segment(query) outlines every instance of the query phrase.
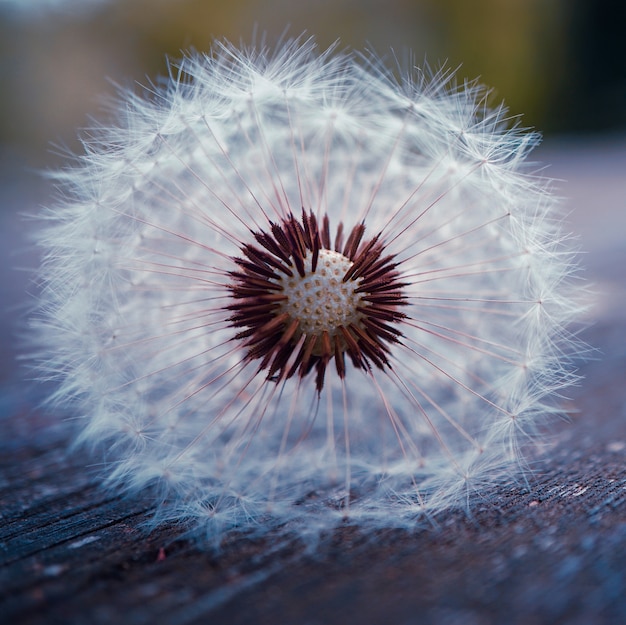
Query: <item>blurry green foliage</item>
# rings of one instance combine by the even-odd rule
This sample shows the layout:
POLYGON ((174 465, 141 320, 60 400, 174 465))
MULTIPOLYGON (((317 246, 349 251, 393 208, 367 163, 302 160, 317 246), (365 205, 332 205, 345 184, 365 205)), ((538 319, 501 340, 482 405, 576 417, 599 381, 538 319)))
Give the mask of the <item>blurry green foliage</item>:
POLYGON ((410 48, 418 65, 425 59, 433 66, 459 67, 458 80, 477 78, 493 89, 492 103, 504 100, 513 114, 524 113, 523 123, 546 131, 603 130, 626 127, 626 36, 626 2, 615 0, 234 0, 104 0, 89 11, 56 10, 47 14, 0 12, 0 143, 9 143, 30 154, 38 166, 50 141, 65 142, 74 150, 75 127, 86 125, 88 112, 100 116, 101 94, 112 93, 109 77, 127 87, 134 81, 144 83, 166 70, 165 55, 176 58, 186 49, 208 50, 215 37, 250 43, 255 34, 267 33, 268 43, 275 40, 287 29, 291 36, 306 30, 324 47, 339 39, 343 45, 361 49, 368 45, 384 55, 392 48, 399 58, 410 48))

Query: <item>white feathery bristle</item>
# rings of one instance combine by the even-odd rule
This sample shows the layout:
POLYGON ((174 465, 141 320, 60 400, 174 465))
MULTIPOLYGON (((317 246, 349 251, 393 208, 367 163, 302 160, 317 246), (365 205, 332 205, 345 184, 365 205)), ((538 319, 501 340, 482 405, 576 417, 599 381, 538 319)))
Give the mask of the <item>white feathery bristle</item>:
POLYGON ((574 255, 560 231, 558 212, 547 182, 524 168, 524 159, 539 137, 508 123, 505 109, 490 110, 478 84, 456 88, 450 75, 408 70, 398 79, 378 59, 330 50, 318 54, 313 40, 296 39, 271 49, 240 49, 220 42, 210 55, 189 55, 172 71, 168 81, 142 95, 122 93, 116 125, 97 127, 84 140, 84 154, 56 176, 62 195, 48 211, 38 240, 45 253, 38 278, 43 285, 34 326, 45 355, 39 365, 42 377, 59 381, 52 402, 80 417, 80 441, 105 447, 110 485, 138 492, 155 485, 161 492, 157 520, 178 520, 217 538, 230 528, 261 531, 286 524, 305 535, 312 526, 326 531, 347 518, 364 526, 409 526, 422 516, 468 505, 473 493, 515 479, 545 415, 555 411, 554 394, 575 380, 572 363, 581 347, 569 329, 580 312, 576 299, 574 255), (296 368, 308 341, 302 330, 286 341, 288 364, 279 365, 270 339, 252 357, 249 337, 270 332, 249 319, 234 323, 234 314, 246 317, 235 289, 251 290, 243 261, 268 274, 278 270, 254 258, 249 246, 270 255, 257 238, 305 212, 322 224, 326 216, 333 241, 340 222, 345 236, 364 225, 363 245, 377 236, 395 265, 384 275, 395 280, 394 301, 356 299, 391 330, 370 329, 380 340, 372 355, 359 338, 357 365, 347 359, 342 373, 337 359, 350 355, 350 341, 338 341, 335 353, 324 352, 321 337, 310 353, 323 373, 296 368))

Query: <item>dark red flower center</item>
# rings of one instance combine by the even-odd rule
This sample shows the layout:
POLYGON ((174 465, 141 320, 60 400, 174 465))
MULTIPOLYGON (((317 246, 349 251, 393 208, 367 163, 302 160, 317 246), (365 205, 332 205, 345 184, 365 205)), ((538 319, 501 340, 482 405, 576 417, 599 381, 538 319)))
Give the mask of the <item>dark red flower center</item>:
POLYGON ((355 367, 369 371, 373 365, 379 368, 390 367, 388 357, 390 344, 399 342, 402 333, 397 327, 405 315, 401 310, 407 303, 394 255, 387 255, 379 235, 364 241, 365 226, 361 223, 353 228, 344 242, 343 224, 339 224, 332 245, 328 217, 324 216, 320 227, 314 214, 303 211, 301 221, 291 215, 280 223, 271 223, 268 231, 252 232, 257 244, 243 244, 241 257, 233 259, 239 268, 229 273, 232 279, 229 289, 233 301, 227 308, 233 313, 228 322, 237 330, 236 339, 241 340, 247 350, 246 360, 260 360, 259 370, 266 370, 268 378, 277 381, 297 375, 304 377, 315 368, 317 391, 322 390, 328 365, 333 358, 339 378, 345 377, 347 354, 355 367))

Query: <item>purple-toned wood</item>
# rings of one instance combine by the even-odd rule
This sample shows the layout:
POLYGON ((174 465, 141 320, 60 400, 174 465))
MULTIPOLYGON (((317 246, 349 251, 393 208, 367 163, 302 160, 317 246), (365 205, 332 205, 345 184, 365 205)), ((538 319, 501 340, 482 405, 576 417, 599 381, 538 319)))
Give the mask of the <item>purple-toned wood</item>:
MULTIPOLYGON (((595 323, 584 336, 599 351, 582 369, 585 379, 566 402, 571 420, 556 424, 527 484, 490 492, 473 507, 473 517, 453 513, 412 531, 368 532, 346 526, 308 550, 281 534, 254 541, 232 533, 218 550, 203 550, 180 537, 177 527, 162 527, 150 533, 141 526, 150 519, 151 499, 127 499, 105 492, 98 477, 97 458, 82 451, 69 451, 72 437, 62 414, 44 414, 37 409, 35 391, 15 377, 13 321, 24 279, 14 273, 9 280, 4 257, 0 274, 3 284, 2 353, 0 384, 0 622, 10 624, 202 624, 206 623, 305 624, 445 624, 534 623, 610 624, 626 622, 626 328, 624 260, 623 198, 615 191, 622 185, 625 157, 601 147, 581 154, 566 147, 545 157, 557 163, 550 174, 575 180, 569 190, 596 184, 597 204, 574 214, 573 222, 590 254, 586 262, 598 286, 597 305, 589 316, 595 323), (606 158, 606 168, 598 168, 598 158, 606 158)), ((22 226, 5 215, 1 235, 5 252, 22 226)))

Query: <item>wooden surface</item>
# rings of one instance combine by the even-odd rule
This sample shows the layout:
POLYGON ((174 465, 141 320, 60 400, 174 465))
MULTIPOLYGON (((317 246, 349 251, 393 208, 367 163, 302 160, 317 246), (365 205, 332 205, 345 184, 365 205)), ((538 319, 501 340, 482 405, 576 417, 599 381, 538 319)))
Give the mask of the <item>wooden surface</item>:
MULTIPOLYGON (((83 452, 69 452, 71 435, 61 415, 44 415, 36 409, 36 397, 15 375, 17 343, 8 329, 20 313, 26 279, 8 268, 30 263, 12 253, 21 237, 19 221, 0 216, 0 485, 0 625, 206 624, 384 624, 483 625, 494 623, 602 625, 626 623, 626 244, 625 141, 605 145, 559 146, 543 155, 543 161, 555 163, 550 175, 572 181, 561 192, 572 200, 573 229, 581 235, 589 275, 599 292, 586 339, 598 349, 595 359, 584 365, 585 380, 566 403, 572 421, 557 423, 543 462, 535 465, 530 485, 489 492, 474 506, 472 519, 458 513, 439 518, 438 525, 402 531, 369 532, 346 527, 308 551, 277 534, 257 542, 232 534, 219 551, 203 550, 179 537, 180 529, 166 526, 148 534, 141 526, 150 516, 150 501, 111 496, 100 487, 94 458, 83 452)), ((31 208, 39 201, 16 176, 6 175, 0 183, 0 205, 31 208)))
POLYGON ((487 623, 626 623, 626 365, 625 328, 615 323, 592 329, 590 338, 606 353, 586 367, 587 378, 568 407, 578 409, 571 422, 560 424, 544 463, 537 466, 529 492, 524 486, 490 494, 475 506, 473 519, 458 513, 439 519, 439 525, 414 530, 367 533, 351 527, 341 530, 309 552, 277 535, 255 543, 241 536, 228 537, 220 552, 199 550, 193 543, 175 539, 179 531, 171 526, 148 534, 140 526, 150 516, 149 503, 109 496, 102 490, 84 452, 68 455, 68 428, 26 407, 13 406, 13 414, 4 418, 0 455, 0 622, 27 624, 257 623, 261 624, 384 623, 482 624, 487 623))

